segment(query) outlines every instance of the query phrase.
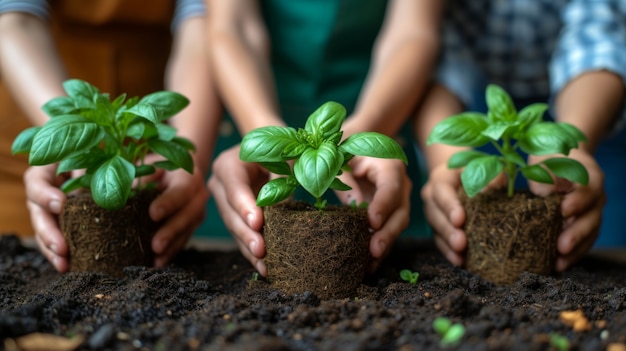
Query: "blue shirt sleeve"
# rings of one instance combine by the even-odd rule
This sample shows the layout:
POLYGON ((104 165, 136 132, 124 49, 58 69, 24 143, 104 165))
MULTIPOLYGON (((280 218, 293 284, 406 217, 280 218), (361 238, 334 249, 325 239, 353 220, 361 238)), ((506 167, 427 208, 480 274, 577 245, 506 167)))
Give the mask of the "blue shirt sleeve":
MULTIPOLYGON (((563 28, 552 59, 550 63, 551 91, 554 96, 571 80, 588 71, 605 70, 612 72, 620 76, 626 85, 626 1, 620 0, 604 0, 600 1, 572 0, 563 13, 563 28)), ((623 109, 622 122, 626 121, 626 109, 623 109)))
POLYGON ((206 12, 206 8, 203 0, 177 0, 176 5, 175 12, 172 21, 171 28, 172 32, 176 32, 181 23, 185 20, 192 17, 203 16, 206 12))
POLYGON ((47 1, 45 0, 31 0, 27 1, 19 0, 0 0, 0 14, 4 13, 13 12, 19 12, 28 13, 43 19, 48 19, 48 15, 49 11, 47 1))

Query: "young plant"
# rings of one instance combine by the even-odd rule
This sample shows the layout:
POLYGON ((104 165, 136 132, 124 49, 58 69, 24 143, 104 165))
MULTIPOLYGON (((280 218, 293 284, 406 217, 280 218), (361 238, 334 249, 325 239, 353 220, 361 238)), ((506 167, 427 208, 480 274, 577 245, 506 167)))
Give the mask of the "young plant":
POLYGON ((440 347, 445 348, 451 346, 456 346, 460 342, 463 337, 465 333, 465 329, 462 323, 457 323, 453 324, 448 318, 442 317, 437 317, 433 322, 433 328, 437 333, 440 337, 440 347))
POLYGON ((127 100, 125 93, 112 101, 107 93, 102 93, 95 87, 85 81, 74 79, 62 83, 68 96, 58 97, 47 102, 42 108, 50 118, 44 125, 29 128, 21 132, 14 141, 12 147, 12 154, 29 154, 29 164, 34 165, 44 165, 58 163, 57 174, 84 169, 84 174, 66 181, 61 188, 65 193, 81 188, 90 189, 94 201, 104 209, 119 209, 124 206, 133 189, 133 183, 136 178, 154 173, 157 167, 169 170, 181 168, 193 173, 193 161, 189 151, 195 148, 189 140, 176 136, 176 130, 164 122, 187 106, 189 102, 187 98, 175 92, 163 91, 152 93, 142 98, 134 97, 127 100), (144 162, 146 155, 151 152, 159 154, 165 159, 148 164, 144 162))
POLYGON ((419 273, 418 272, 414 272, 408 269, 402 269, 399 274, 402 280, 409 282, 409 283, 414 285, 416 284, 419 277, 419 273))
POLYGON ((569 154, 570 150, 578 147, 579 142, 587 141, 584 134, 574 126, 568 123, 543 121, 542 116, 548 108, 547 104, 537 103, 527 106, 518 112, 507 92, 493 83, 486 88, 486 98, 488 113, 467 112, 447 118, 436 125, 429 136, 427 144, 440 143, 455 146, 477 148, 490 143, 496 148, 500 155, 493 155, 475 150, 460 151, 449 158, 448 168, 465 168, 461 174, 461 180, 465 191, 469 197, 473 197, 504 171, 507 178, 507 196, 513 196, 515 180, 519 173, 528 180, 550 184, 555 183, 551 174, 586 186, 588 182, 588 173, 582 164, 575 160, 565 157, 554 157, 546 159, 537 164, 528 165, 519 150, 529 155, 569 154))
POLYGON ((566 351, 570 349, 570 345, 569 340, 568 338, 558 333, 551 333, 550 336, 550 345, 555 349, 558 351, 566 351))
POLYGON ((256 162, 273 173, 284 176, 270 181, 263 186, 257 197, 257 205, 262 207, 273 205, 290 197, 300 185, 316 199, 315 207, 322 210, 328 202, 321 197, 329 189, 344 191, 352 189, 337 178, 344 171, 349 171, 348 162, 355 156, 363 156, 399 159, 407 163, 407 158, 401 147, 392 138, 376 132, 366 132, 354 134, 342 141, 343 134, 341 127, 346 116, 346 108, 335 102, 326 102, 308 117, 304 128, 299 128, 270 126, 258 128, 245 135, 241 143, 240 152, 240 159, 247 162, 256 162))

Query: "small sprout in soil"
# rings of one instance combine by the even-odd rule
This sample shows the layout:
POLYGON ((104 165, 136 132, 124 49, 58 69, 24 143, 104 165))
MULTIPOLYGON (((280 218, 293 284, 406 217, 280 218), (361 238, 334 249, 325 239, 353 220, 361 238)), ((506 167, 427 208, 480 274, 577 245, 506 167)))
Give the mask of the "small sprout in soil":
POLYGON ((550 334, 550 345, 554 348, 559 351, 566 351, 570 349, 570 344, 568 338, 557 333, 554 333, 550 334))
POLYGON ((448 318, 442 317, 437 317, 433 322, 433 327, 434 329, 440 337, 440 346, 443 348, 456 346, 460 342, 463 337, 465 333, 465 328, 461 323, 457 323, 453 324, 448 318))
POLYGON ((354 201, 350 202, 350 207, 354 209, 358 209, 367 208, 369 204, 369 203, 365 201, 360 203, 361 204, 357 204, 356 200, 352 200, 354 201))
POLYGON ((188 139, 176 136, 176 130, 164 122, 185 108, 189 102, 187 98, 175 92, 163 91, 152 93, 141 98, 135 97, 127 99, 125 93, 111 101, 109 94, 100 92, 97 88, 82 80, 72 79, 64 82, 63 86, 68 96, 57 97, 47 102, 42 108, 50 118, 43 126, 36 126, 23 130, 12 143, 12 154, 29 154, 29 164, 34 165, 58 164, 57 173, 63 173, 75 170, 85 170, 83 175, 68 180, 60 188, 66 193, 80 188, 89 189, 94 201, 104 209, 119 209, 124 207, 128 198, 139 185, 133 186, 135 179, 155 173, 156 168, 171 170, 181 168, 191 173, 194 167, 190 151, 196 149, 188 139), (144 161, 149 152, 159 154, 163 159, 150 164, 144 161))
POLYGON ((419 274, 418 272, 414 272, 408 269, 404 269, 400 271, 400 275, 401 279, 415 285, 416 284, 418 280, 419 274))
POLYGON ((295 129, 291 127, 268 126, 252 130, 243 137, 240 148, 240 160, 258 163, 274 174, 284 176, 269 181, 262 187, 257 197, 257 205, 261 207, 273 205, 290 197, 300 185, 315 198, 315 207, 321 211, 328 201, 321 198, 328 189, 340 191, 350 190, 351 187, 336 178, 345 171, 351 171, 347 163, 355 156, 400 159, 406 164, 408 160, 400 145, 392 138, 376 132, 363 132, 352 135, 344 140, 341 128, 346 116, 346 109, 340 104, 332 101, 325 103, 309 116, 304 128, 295 129))
POLYGON ((257 272, 253 272, 252 274, 251 281, 255 282, 259 280, 259 273, 257 272))
POLYGON ((434 127, 428 138, 428 144, 439 143, 455 146, 477 148, 490 143, 497 149, 500 155, 493 155, 475 150, 467 150, 458 152, 449 159, 448 167, 453 169, 466 167, 461 174, 461 179, 464 190, 469 197, 475 196, 503 171, 507 178, 507 195, 513 197, 515 180, 519 173, 528 180, 551 184, 555 183, 552 175, 585 185, 588 183, 588 173, 582 164, 575 160, 565 157, 552 157, 532 165, 528 165, 519 151, 536 156, 555 154, 568 155, 571 149, 577 148, 580 142, 586 142, 585 134, 569 123, 544 121, 542 117, 549 105, 542 103, 537 103, 527 106, 518 112, 515 107, 510 96, 499 86, 491 84, 486 88, 486 100, 489 113, 465 112, 445 119, 434 127))

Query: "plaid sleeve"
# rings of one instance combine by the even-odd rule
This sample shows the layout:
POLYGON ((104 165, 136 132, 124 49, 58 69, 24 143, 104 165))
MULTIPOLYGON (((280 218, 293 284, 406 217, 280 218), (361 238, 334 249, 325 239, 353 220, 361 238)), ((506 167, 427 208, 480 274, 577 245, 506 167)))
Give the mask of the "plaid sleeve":
POLYGON ((203 16, 206 12, 205 4, 203 0, 177 0, 175 12, 172 21, 171 28, 172 32, 175 32, 181 23, 185 20, 191 17, 203 16))
MULTIPOLYGON (((552 93, 556 94, 570 81, 584 72, 596 70, 608 70, 622 77, 626 85, 626 2, 622 0, 599 0, 595 1, 581 0, 572 0, 563 13, 563 29, 550 64, 551 86, 552 93)), ((622 114, 622 120, 626 120, 626 108, 622 114)))
POLYGON ((0 14, 10 12, 19 12, 28 13, 43 19, 48 19, 48 5, 46 0, 31 0, 27 1, 21 0, 0 0, 0 14))

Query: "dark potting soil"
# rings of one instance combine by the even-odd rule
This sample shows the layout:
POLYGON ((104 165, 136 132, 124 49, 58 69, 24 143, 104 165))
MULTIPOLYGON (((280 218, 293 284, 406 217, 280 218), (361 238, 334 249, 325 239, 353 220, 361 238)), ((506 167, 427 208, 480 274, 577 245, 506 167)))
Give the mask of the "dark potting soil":
POLYGON ((124 277, 118 279, 95 273, 57 273, 38 251, 24 246, 17 237, 5 235, 0 238, 0 333, 4 349, 9 350, 52 334, 63 337, 43 347, 75 342, 75 349, 84 350, 438 350, 440 338, 432 328, 433 319, 442 316, 465 326, 466 331, 461 343, 451 349, 470 350, 550 350, 552 334, 567 338, 571 350, 603 350, 626 345, 626 265, 590 256, 581 261, 565 273, 547 277, 526 273, 512 286, 498 287, 448 263, 429 242, 401 239, 375 275, 368 277, 354 298, 322 301, 311 293, 287 295, 267 287, 263 280, 255 281, 252 267, 238 251, 212 251, 188 249, 181 253, 171 266, 164 269, 126 267, 124 277), (583 326, 576 327, 561 318, 566 311, 582 311, 583 326), (413 285, 400 280, 399 273, 403 268, 420 272, 417 284, 413 285))

